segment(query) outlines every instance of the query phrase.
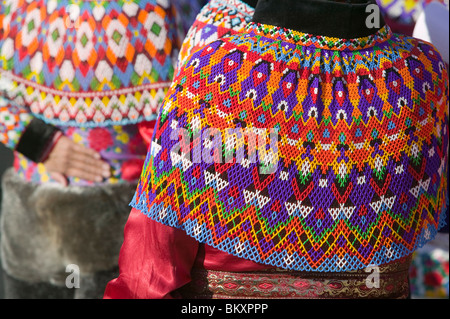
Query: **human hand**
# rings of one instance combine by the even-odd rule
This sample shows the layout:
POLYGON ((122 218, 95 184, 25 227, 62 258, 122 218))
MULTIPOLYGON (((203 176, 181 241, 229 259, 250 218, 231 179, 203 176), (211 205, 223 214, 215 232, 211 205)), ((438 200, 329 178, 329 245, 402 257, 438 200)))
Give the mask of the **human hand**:
POLYGON ((88 181, 97 182, 101 182, 105 178, 110 177, 110 166, 100 158, 100 154, 93 150, 78 144, 74 142, 64 135, 56 141, 56 143, 46 159, 43 163, 52 178, 65 186, 68 184, 67 177, 77 177, 88 181))

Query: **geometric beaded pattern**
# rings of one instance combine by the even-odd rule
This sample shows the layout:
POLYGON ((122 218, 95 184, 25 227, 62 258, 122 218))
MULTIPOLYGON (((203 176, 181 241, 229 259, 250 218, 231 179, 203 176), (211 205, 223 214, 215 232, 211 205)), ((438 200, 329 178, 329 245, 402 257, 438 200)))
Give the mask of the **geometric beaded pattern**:
MULTIPOLYGON (((27 109, 18 106, 10 103, 10 101, 0 96, 0 143, 4 144, 8 148, 14 149, 19 141, 22 133, 25 129, 28 124, 32 121, 33 117, 29 113, 27 109)), ((1 88, 1 81, 0 83, 0 90, 1 88)))
POLYGON ((250 22, 255 10, 240 0, 211 0, 201 10, 188 32, 183 42, 180 52, 178 65, 182 65, 190 54, 196 51, 207 44, 215 41, 220 38, 242 32, 245 26, 250 22))
POLYGON ((0 37, 0 77, 12 82, 13 90, 5 93, 15 104, 29 108, 33 114, 53 124, 83 126, 95 126, 111 124, 127 124, 156 118, 157 109, 162 101, 173 77, 174 65, 181 42, 175 24, 175 13, 170 2, 151 0, 89 1, 47 0, 31 1, 7 1, 0 10, 0 21, 2 25, 0 37))
POLYGON ((440 56, 431 44, 413 38, 395 34, 386 26, 371 36, 347 40, 314 35, 251 22, 245 32, 215 41, 189 56, 177 74, 161 108, 150 149, 131 205, 155 221, 181 229, 197 240, 236 256, 281 268, 310 271, 344 271, 385 264, 410 254, 432 238, 444 223, 447 200, 448 145, 448 72, 440 56), (226 133, 236 128, 260 134, 269 129, 277 133, 277 146, 272 148, 272 142, 258 145, 256 162, 250 160, 253 150, 251 138, 226 133), (213 128, 221 133, 222 138, 210 140, 204 133, 213 128), (238 162, 236 156, 223 160, 227 153, 237 154, 241 149, 246 156, 238 162), (198 154, 217 156, 215 161, 198 160, 198 154), (193 153, 178 151, 180 145, 189 146, 193 153), (189 134, 178 141, 181 127, 189 134))

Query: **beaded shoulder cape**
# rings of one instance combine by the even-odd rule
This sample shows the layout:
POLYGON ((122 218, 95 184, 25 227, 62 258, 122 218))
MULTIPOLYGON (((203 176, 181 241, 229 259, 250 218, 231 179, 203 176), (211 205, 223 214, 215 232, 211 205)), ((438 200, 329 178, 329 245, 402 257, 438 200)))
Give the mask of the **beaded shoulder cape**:
POLYGON ((282 268, 309 271, 344 271, 385 264, 410 254, 433 237, 443 224, 447 199, 448 143, 448 74, 439 54, 432 45, 416 39, 395 34, 386 26, 371 36, 347 40, 307 34, 274 26, 252 23, 246 27, 245 32, 215 41, 189 56, 175 78, 163 103, 141 178, 131 205, 155 221, 181 229, 197 240, 239 257, 282 268))
POLYGON ((54 125, 92 126, 107 125, 122 125, 155 119, 157 111, 173 78, 174 66, 180 43, 175 21, 175 10, 170 2, 153 0, 133 1, 89 1, 47 0, 31 1, 6 1, 0 12, 0 78, 10 81, 11 89, 6 96, 14 105, 29 108, 34 115, 54 125))

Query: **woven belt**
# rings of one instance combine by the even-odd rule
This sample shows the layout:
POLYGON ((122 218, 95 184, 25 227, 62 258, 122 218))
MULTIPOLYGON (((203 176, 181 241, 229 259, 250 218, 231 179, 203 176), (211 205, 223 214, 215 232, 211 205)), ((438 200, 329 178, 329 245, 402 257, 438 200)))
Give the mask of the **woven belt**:
POLYGON ((258 298, 271 299, 285 299, 294 298, 305 299, 312 298, 316 299, 321 298, 329 299, 334 298, 397 298, 404 299, 409 297, 409 286, 408 273, 411 260, 411 256, 396 262, 376 267, 370 267, 360 270, 337 273, 289 271, 290 270, 272 269, 255 272, 230 272, 210 270, 196 268, 191 272, 192 279, 190 283, 179 290, 183 298, 196 299, 258 298))

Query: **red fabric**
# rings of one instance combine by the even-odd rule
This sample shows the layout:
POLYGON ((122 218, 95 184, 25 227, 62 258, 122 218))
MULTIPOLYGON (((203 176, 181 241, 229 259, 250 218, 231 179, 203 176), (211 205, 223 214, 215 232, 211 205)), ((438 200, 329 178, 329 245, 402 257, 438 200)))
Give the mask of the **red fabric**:
POLYGON ((401 23, 387 17, 383 17, 386 23, 391 29, 394 33, 397 33, 409 36, 412 36, 414 30, 415 24, 416 23, 411 24, 407 24, 401 23))
POLYGON ((226 271, 235 272, 245 272, 261 270, 271 268, 270 266, 259 264, 249 260, 244 259, 231 255, 207 245, 200 244, 198 252, 195 262, 195 266, 198 268, 204 268, 210 270, 226 271))
POLYGON ((156 122, 156 120, 151 120, 153 121, 148 121, 140 122, 138 125, 138 129, 147 146, 151 145, 151 141, 154 129, 156 122))
POLYGON ((123 179, 131 182, 136 180, 140 177, 144 163, 144 160, 138 159, 131 159, 133 160, 128 160, 122 163, 122 177, 123 179))
POLYGON ((190 272, 193 266, 214 270, 233 271, 249 271, 267 269, 267 266, 233 256, 198 242, 183 231, 163 225, 150 219, 136 209, 132 209, 124 231, 124 242, 120 253, 119 262, 120 272, 119 277, 109 282, 106 288, 104 296, 105 299, 152 299, 175 298, 174 291, 190 281, 190 272))

